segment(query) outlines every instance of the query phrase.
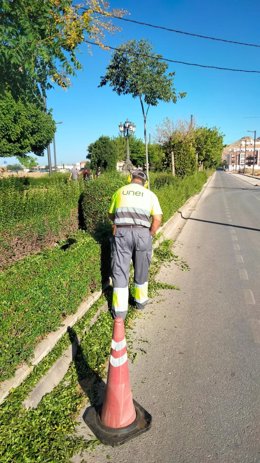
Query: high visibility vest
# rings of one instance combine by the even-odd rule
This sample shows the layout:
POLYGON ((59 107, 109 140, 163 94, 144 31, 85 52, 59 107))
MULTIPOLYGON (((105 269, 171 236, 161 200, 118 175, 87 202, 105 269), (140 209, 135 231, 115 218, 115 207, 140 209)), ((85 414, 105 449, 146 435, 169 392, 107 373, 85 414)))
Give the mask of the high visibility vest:
POLYGON ((116 191, 112 198, 112 201, 108 212, 115 215, 114 223, 117 225, 139 225, 150 228, 150 217, 154 215, 161 215, 162 211, 157 197, 154 193, 137 183, 131 183, 122 187, 116 191))

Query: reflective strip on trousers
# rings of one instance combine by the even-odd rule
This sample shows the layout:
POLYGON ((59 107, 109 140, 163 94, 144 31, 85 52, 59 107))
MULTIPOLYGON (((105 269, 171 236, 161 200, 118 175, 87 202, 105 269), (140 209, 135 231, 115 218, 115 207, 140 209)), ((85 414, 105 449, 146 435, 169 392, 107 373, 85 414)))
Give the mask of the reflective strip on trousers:
POLYGON ((135 283, 134 286, 134 299, 141 304, 147 301, 148 297, 148 282, 144 282, 146 283, 140 284, 135 283))
POLYGON ((115 312, 115 313, 122 312, 127 312, 128 308, 128 296, 129 298, 128 286, 123 288, 118 288, 114 287, 113 290, 112 307, 115 312))

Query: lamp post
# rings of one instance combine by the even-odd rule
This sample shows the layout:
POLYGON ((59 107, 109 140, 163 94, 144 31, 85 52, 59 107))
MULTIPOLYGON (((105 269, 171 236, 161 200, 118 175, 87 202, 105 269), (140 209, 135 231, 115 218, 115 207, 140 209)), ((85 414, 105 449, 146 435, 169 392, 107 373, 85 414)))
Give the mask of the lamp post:
POLYGON ((253 162, 252 171, 252 175, 254 175, 255 158, 255 154, 256 138, 256 130, 253 131, 249 130, 247 131, 250 132, 254 134, 254 140, 253 155, 253 162))
POLYGON ((129 141, 129 137, 135 132, 136 128, 135 124, 127 120, 123 123, 120 122, 119 126, 119 130, 122 135, 126 138, 126 170, 130 170, 132 166, 132 164, 130 160, 130 154, 129 141))
POLYGON ((245 136, 243 140, 244 140, 245 147, 244 162, 243 173, 245 174, 246 159, 246 153, 247 141, 245 136))

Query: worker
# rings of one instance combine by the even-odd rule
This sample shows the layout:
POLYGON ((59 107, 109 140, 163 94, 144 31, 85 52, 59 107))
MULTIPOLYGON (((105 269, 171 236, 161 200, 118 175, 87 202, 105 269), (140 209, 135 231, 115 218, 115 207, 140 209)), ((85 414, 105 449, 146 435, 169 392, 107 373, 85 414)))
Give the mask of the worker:
POLYGON ((147 180, 146 173, 139 169, 132 172, 131 177, 131 183, 120 188, 113 195, 109 211, 109 216, 113 223, 113 234, 111 250, 111 273, 113 286, 112 309, 112 313, 114 317, 121 317, 125 319, 128 308, 128 298, 129 294, 128 285, 130 264, 132 259, 134 270, 134 296, 136 309, 142 310, 148 302, 148 275, 152 254, 152 239, 161 224, 162 212, 157 196, 145 187, 147 180))

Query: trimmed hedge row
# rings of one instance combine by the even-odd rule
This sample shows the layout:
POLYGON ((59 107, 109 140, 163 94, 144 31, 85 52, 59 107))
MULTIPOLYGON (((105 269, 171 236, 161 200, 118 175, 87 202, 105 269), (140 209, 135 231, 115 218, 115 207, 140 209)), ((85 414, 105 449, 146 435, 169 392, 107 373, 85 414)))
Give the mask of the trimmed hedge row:
POLYGON ((67 183, 70 173, 53 173, 50 177, 48 174, 37 177, 30 177, 24 176, 22 177, 12 176, 0 179, 0 191, 8 189, 14 189, 22 191, 29 188, 34 186, 37 187, 46 187, 52 185, 58 184, 67 183))
POLYGON ((21 362, 29 360, 35 346, 47 333, 56 329, 61 325, 63 318, 70 314, 75 313, 82 300, 93 291, 100 287, 100 247, 93 238, 83 232, 79 232, 59 247, 35 256, 28 257, 12 266, 0 275, 1 336, 0 347, 0 381, 10 377, 21 362))
MULTIPOLYGON (((112 194, 128 180, 123 176, 110 174, 88 183, 81 202, 82 213, 84 217, 86 230, 102 243, 101 248, 94 238, 82 231, 73 236, 63 245, 34 256, 28 257, 5 270, 0 276, 0 305, 2 313, 2 346, 0 346, 0 363, 2 367, 0 374, 3 379, 10 377, 21 362, 28 361, 37 342, 45 335, 59 326, 66 315, 75 312, 82 299, 96 288, 101 286, 101 280, 108 270, 109 264, 108 251, 108 238, 111 228, 107 217, 107 213, 112 194)), ((153 191, 158 195, 164 214, 165 222, 188 198, 200 190, 206 179, 206 173, 202 172, 182 180, 176 179, 172 182, 165 177, 167 181, 161 181, 162 187, 153 191)), ((80 194, 80 187, 74 182, 67 187, 80 194)), ((46 227, 51 227, 50 223, 46 223, 46 227)))
POLYGON ((80 196, 84 188, 83 182, 70 182, 64 183, 64 177, 58 177, 55 184, 55 178, 48 186, 41 184, 35 184, 28 188, 18 189, 10 183, 8 188, 0 189, 0 268, 3 268, 17 260, 31 253, 36 252, 51 246, 60 240, 65 238, 78 229, 78 205, 80 196))
POLYGON ((82 209, 83 223, 84 229, 90 233, 99 234, 107 223, 109 223, 108 214, 108 210, 112 195, 120 187, 127 183, 127 177, 118 173, 111 173, 107 174, 104 174, 93 182, 88 182, 82 195, 81 207, 82 209))
POLYGON ((163 211, 163 221, 165 223, 190 197, 199 192, 206 181, 209 174, 209 172, 202 171, 182 179, 178 178, 174 178, 174 182, 171 184, 167 184, 158 189, 154 188, 153 190, 158 197, 163 211))

